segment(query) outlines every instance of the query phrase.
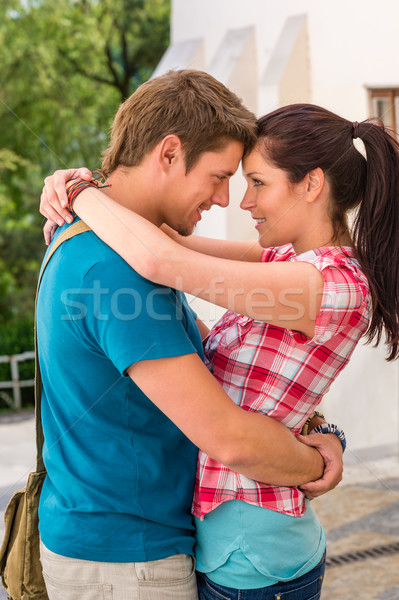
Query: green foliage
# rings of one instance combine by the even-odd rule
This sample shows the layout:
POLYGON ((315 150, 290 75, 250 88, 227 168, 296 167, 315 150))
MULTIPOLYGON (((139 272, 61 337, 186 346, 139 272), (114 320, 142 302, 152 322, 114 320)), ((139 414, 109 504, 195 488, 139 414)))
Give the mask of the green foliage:
POLYGON ((0 150, 0 354, 20 352, 19 339, 25 339, 21 332, 32 318, 38 270, 45 251, 41 229, 42 218, 37 210, 44 177, 59 168, 84 165, 94 169, 99 167, 102 152, 107 144, 109 127, 120 102, 149 77, 169 43, 170 0, 0 0, 0 121, 1 127, 0 150), (5 351, 3 341, 8 326, 21 333, 15 336, 14 348, 5 351))

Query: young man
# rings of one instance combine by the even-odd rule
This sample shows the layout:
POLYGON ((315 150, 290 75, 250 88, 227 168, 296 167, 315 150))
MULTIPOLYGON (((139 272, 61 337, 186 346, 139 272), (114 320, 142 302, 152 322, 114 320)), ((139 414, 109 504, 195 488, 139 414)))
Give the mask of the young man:
MULTIPOLYGON (((232 402, 203 364, 201 340, 193 314, 181 293, 143 279, 91 232, 87 232, 64 243, 51 259, 43 278, 38 301, 38 347, 43 381, 42 416, 45 439, 44 458, 48 474, 42 492, 39 512, 43 570, 50 600, 89 600, 97 598, 160 600, 197 599, 193 557, 193 528, 190 514, 198 446, 224 464, 255 479, 275 484, 299 485, 322 476, 323 460, 316 450, 302 444, 277 421, 242 410, 232 402)), ((143 84, 120 108, 114 120, 110 144, 102 165, 111 187, 106 192, 114 199, 159 226, 166 224, 183 235, 191 234, 202 213, 213 205, 228 206, 230 177, 236 170, 243 155, 255 142, 255 118, 232 93, 208 74, 196 71, 172 72, 143 84)), ((57 216, 44 192, 41 211, 50 219, 57 216)))

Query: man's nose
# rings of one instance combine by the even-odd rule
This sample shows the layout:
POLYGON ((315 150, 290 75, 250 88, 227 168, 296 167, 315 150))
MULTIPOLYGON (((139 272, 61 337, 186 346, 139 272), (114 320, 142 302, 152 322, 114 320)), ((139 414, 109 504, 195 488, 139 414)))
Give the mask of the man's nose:
POLYGON ((220 206, 224 208, 228 206, 229 202, 229 181, 227 180, 221 182, 218 186, 217 191, 213 195, 211 199, 212 203, 220 206))

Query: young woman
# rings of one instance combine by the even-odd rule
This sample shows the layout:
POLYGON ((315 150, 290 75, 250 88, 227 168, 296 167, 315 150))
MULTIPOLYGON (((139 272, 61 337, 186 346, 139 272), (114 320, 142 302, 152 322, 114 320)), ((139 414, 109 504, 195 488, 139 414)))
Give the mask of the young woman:
MULTIPOLYGON (((301 104, 281 108, 258 120, 258 145, 243 161, 243 172, 249 186, 240 206, 252 213, 260 244, 209 240, 195 236, 183 238, 168 229, 168 234, 116 203, 93 186, 78 194, 73 209, 96 233, 144 277, 204 298, 229 309, 203 341, 209 368, 232 399, 246 410, 263 412, 281 421, 298 434, 348 360, 361 336, 378 342, 385 330, 389 361, 399 357, 399 157, 397 142, 379 125, 368 121, 352 123, 320 107, 301 104), (364 144, 366 156, 359 152, 352 141, 359 137, 364 144), (356 208, 353 227, 349 227, 348 214, 356 208)), ((197 562, 200 596, 203 600, 226 598, 303 600, 319 598, 324 569, 325 535, 302 489, 266 486, 230 471, 200 451, 193 509, 197 530, 197 562)), ((50 192, 43 194, 41 213, 51 218, 55 204, 50 192)), ((340 429, 331 426, 332 431, 340 436, 340 429)), ((322 425, 313 431, 326 431, 322 425)))

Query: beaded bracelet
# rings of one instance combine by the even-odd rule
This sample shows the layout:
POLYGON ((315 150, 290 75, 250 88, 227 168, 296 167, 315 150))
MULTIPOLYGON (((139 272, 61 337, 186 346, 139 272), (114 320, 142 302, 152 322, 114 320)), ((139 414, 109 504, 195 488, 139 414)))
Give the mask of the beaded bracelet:
POLYGON ((309 431, 309 427, 310 423, 314 417, 318 417, 323 419, 324 421, 325 419, 324 415, 320 412, 316 411, 314 411, 308 418, 303 426, 302 430, 301 431, 301 435, 308 435, 309 431))
POLYGON ((342 451, 344 452, 346 448, 346 437, 344 431, 338 426, 334 424, 324 423, 317 426, 312 430, 312 434, 315 433, 320 433, 324 434, 331 433, 335 434, 339 439, 341 443, 342 447, 342 451))
POLYGON ((104 177, 100 171, 94 171, 93 174, 98 173, 100 177, 96 178, 94 177, 89 181, 82 180, 78 179, 73 181, 69 186, 67 190, 67 196, 68 202, 67 207, 73 215, 74 213, 73 209, 73 205, 76 198, 83 190, 92 187, 99 189, 107 187, 111 187, 113 185, 105 183, 101 184, 100 179, 104 179, 104 177))

